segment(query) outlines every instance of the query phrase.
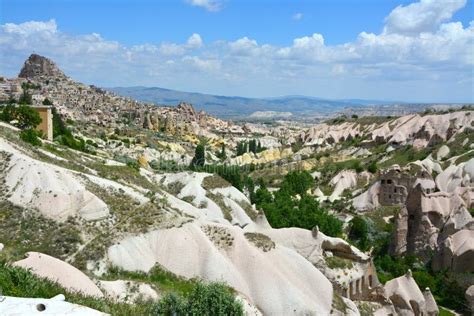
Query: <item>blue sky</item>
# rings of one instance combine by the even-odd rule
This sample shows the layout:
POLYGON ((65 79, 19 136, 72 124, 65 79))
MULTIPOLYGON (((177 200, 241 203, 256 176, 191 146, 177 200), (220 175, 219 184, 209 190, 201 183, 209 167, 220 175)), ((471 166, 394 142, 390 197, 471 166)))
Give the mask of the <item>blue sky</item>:
POLYGON ((121 86, 143 85, 227 95, 258 96, 272 96, 288 94, 301 94, 333 98, 371 98, 434 102, 451 102, 472 101, 474 47, 473 2, 468 0, 423 0, 417 1, 399 0, 329 0, 321 1, 181 0, 149 1, 114 0, 54 0, 0 0, 0 55, 0 74, 14 76, 32 50, 52 58, 74 79, 105 86, 121 86))

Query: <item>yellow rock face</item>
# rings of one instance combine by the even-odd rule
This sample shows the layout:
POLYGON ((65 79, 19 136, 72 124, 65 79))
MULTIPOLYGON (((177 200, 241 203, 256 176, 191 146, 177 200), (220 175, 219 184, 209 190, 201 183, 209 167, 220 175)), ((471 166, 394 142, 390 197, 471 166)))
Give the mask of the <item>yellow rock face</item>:
POLYGON ((185 149, 179 144, 175 143, 171 143, 163 141, 159 141, 158 144, 163 147, 165 148, 169 148, 171 151, 176 152, 182 154, 186 153, 185 149))
POLYGON ((138 162, 140 165, 141 166, 145 168, 148 168, 149 167, 148 162, 148 161, 145 156, 141 156, 138 158, 138 162))

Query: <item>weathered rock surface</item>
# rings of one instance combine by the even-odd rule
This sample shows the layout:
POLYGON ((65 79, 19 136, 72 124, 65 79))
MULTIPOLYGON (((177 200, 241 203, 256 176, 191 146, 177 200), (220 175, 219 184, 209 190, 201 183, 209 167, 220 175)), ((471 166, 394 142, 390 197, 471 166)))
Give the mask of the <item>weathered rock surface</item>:
POLYGON ((63 72, 58 68, 54 62, 47 58, 36 54, 32 54, 25 62, 23 67, 20 72, 19 77, 21 78, 34 79, 40 77, 47 77, 66 78, 63 72))
POLYGON ((36 160, 26 155, 17 149, 13 145, 0 137, 0 151, 10 154, 9 167, 5 176, 5 184, 10 194, 8 200, 13 203, 27 208, 32 207, 37 209, 45 215, 59 221, 64 221, 70 216, 78 215, 87 220, 96 220, 106 217, 109 213, 108 206, 96 196, 87 190, 83 184, 76 178, 75 173, 63 168, 36 160))
POLYGON ((27 298, 6 296, 2 296, 2 300, 0 300, 0 314, 6 316, 31 315, 60 315, 83 316, 103 316, 110 315, 87 307, 66 302, 64 295, 60 294, 49 299, 41 298, 27 298))
POLYGON ((474 285, 472 285, 466 290, 465 295, 466 299, 469 305, 471 312, 473 312, 474 314, 474 285))
POLYGON ((387 295, 392 302, 396 310, 399 315, 437 315, 436 312, 438 309, 436 303, 433 299, 431 293, 429 293, 429 289, 423 293, 421 291, 412 276, 409 270, 405 275, 391 280, 386 283, 384 287, 387 295))
POLYGON ((31 269, 31 272, 41 277, 49 279, 72 291, 82 292, 86 295, 96 297, 103 297, 103 294, 97 285, 82 272, 76 268, 69 264, 56 258, 52 257, 48 255, 36 252, 28 252, 25 259, 16 262, 12 265, 27 269, 31 269))
POLYGON ((140 298, 146 300, 152 300, 154 301, 158 300, 160 296, 157 293, 150 285, 138 282, 132 281, 117 280, 113 281, 99 281, 99 285, 104 291, 105 295, 117 301, 128 303, 133 303, 140 298))

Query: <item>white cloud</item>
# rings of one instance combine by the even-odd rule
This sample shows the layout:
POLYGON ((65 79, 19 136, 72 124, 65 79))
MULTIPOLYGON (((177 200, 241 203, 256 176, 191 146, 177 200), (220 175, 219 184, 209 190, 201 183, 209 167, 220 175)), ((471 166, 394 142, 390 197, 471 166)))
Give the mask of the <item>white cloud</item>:
POLYGON ((2 28, 5 33, 22 35, 23 36, 28 35, 39 32, 44 33, 57 33, 57 25, 55 20, 52 19, 46 22, 36 21, 32 21, 19 24, 9 23, 3 24, 2 28))
POLYGON ((298 12, 300 13, 297 13, 293 14, 292 19, 296 21, 298 21, 302 19, 304 15, 305 14, 298 12))
POLYGON ((450 19, 456 11, 465 6, 467 0, 420 0, 420 2, 416 2, 405 6, 399 6, 393 10, 385 20, 386 24, 384 29, 384 33, 393 33, 409 35, 415 35, 424 32, 430 32, 435 31, 441 23, 450 19))
POLYGON ((193 33, 188 39, 186 45, 189 49, 198 49, 202 47, 203 43, 202 39, 200 35, 196 33, 193 33))
POLYGON ((202 7, 211 12, 215 12, 220 10, 222 5, 221 1, 215 0, 187 0, 187 2, 193 6, 195 6, 202 7))
POLYGON ((122 85, 153 85, 179 89, 237 95, 257 95, 292 94, 308 94, 325 96, 340 91, 334 88, 344 82, 345 97, 380 97, 398 99, 434 98, 437 93, 459 99, 474 99, 472 91, 474 64, 474 21, 464 27, 460 22, 450 21, 456 7, 462 6, 462 1, 445 2, 445 10, 435 9, 430 1, 422 0, 411 5, 395 8, 386 19, 384 31, 378 34, 362 32, 353 41, 339 45, 328 45, 323 35, 318 33, 295 38, 291 45, 281 46, 260 43, 251 38, 243 37, 233 41, 219 41, 205 44, 200 35, 195 33, 180 43, 169 42, 156 44, 145 43, 129 47, 118 42, 105 39, 98 34, 74 35, 63 33, 55 21, 32 21, 18 24, 8 23, 0 26, 0 75, 12 76, 17 74, 27 56, 34 51, 52 58, 70 75, 76 79, 105 86, 122 85), (400 29, 404 24, 396 19, 400 10, 410 8, 409 16, 415 21, 431 21, 400 29))

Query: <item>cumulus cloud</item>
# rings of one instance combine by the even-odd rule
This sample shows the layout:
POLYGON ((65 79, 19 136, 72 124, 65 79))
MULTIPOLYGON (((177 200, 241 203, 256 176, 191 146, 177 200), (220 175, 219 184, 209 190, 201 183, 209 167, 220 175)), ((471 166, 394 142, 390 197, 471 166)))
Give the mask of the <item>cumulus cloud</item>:
POLYGON ((202 39, 200 35, 196 33, 193 33, 188 39, 186 45, 188 48, 193 49, 198 49, 202 47, 203 43, 202 39))
POLYGON ((222 5, 221 1, 215 0, 187 0, 187 3, 191 4, 193 6, 201 7, 211 12, 215 12, 220 10, 222 5))
POLYGON ((10 23, 0 25, 0 67, 2 75, 16 75, 26 57, 34 51, 52 58, 70 75, 76 79, 105 86, 120 85, 153 85, 226 94, 252 94, 271 95, 278 93, 324 95, 331 91, 331 87, 345 82, 347 96, 377 97, 376 93, 383 93, 397 99, 402 99, 405 92, 424 99, 435 93, 443 93, 470 100, 474 99, 470 88, 473 83, 472 75, 474 64, 474 21, 464 27, 461 22, 451 21, 453 14, 466 3, 460 0, 444 1, 444 9, 440 9, 440 2, 422 0, 410 5, 397 7, 386 17, 383 31, 379 34, 362 32, 352 41, 338 45, 328 45, 323 35, 316 33, 295 38, 290 45, 280 46, 261 43, 249 37, 244 37, 231 41, 223 40, 205 44, 200 35, 195 33, 180 43, 171 42, 130 46, 103 38, 98 34, 71 35, 63 32, 54 20, 46 21, 32 21, 18 24, 10 23), (401 13, 411 22, 402 22, 401 13))
POLYGON ((466 0, 421 0, 421 1, 410 4, 406 6, 399 6, 393 10, 385 20, 386 24, 384 29, 384 33, 393 33, 409 35, 416 35, 425 32, 431 32, 436 30, 442 22, 449 20, 455 12, 466 5, 466 0))
POLYGON ((304 15, 303 13, 295 13, 294 15, 293 13, 292 19, 296 21, 298 21, 302 19, 304 15))

